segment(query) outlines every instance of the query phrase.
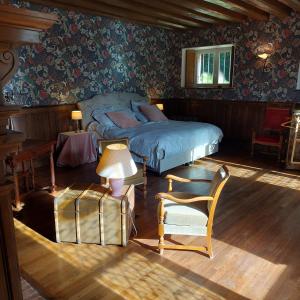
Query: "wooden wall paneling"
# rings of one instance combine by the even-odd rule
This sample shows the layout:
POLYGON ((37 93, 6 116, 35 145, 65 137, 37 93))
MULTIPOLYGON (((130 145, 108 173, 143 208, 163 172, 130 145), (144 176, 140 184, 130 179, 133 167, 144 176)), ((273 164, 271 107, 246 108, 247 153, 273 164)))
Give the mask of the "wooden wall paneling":
POLYGON ((231 114, 231 118, 229 119, 231 127, 231 138, 234 139, 234 140, 239 138, 239 136, 242 136, 242 127, 243 122, 247 121, 244 117, 244 108, 248 105, 243 106, 238 103, 235 108, 231 103, 231 107, 230 107, 233 111, 234 113, 231 114))
POLYGON ((265 110, 268 105, 285 107, 289 107, 292 109, 294 103, 278 102, 272 102, 271 104, 267 102, 249 101, 220 100, 204 99, 169 99, 164 101, 164 110, 167 116, 172 119, 206 122, 214 124, 220 127, 223 131, 225 139, 247 141, 251 141, 252 130, 259 131, 263 122, 265 110))
POLYGON ((224 102, 222 103, 216 103, 218 112, 218 115, 221 116, 221 122, 217 122, 216 124, 222 129, 225 137, 229 137, 230 132, 232 132, 232 125, 231 120, 232 120, 231 116, 232 112, 231 107, 231 103, 229 102, 224 102))
POLYGON ((55 106, 41 107, 23 108, 20 113, 12 117, 12 123, 13 129, 24 133, 27 139, 41 140, 45 140, 47 141, 51 140, 56 139, 59 132, 66 131, 70 131, 70 125, 71 111, 77 108, 75 104, 67 104, 65 105, 55 106))
POLYGON ((56 127, 55 133, 57 136, 57 133, 72 130, 71 113, 70 111, 64 111, 59 114, 56 114, 56 124, 52 124, 55 126, 57 123, 57 129, 56 127))

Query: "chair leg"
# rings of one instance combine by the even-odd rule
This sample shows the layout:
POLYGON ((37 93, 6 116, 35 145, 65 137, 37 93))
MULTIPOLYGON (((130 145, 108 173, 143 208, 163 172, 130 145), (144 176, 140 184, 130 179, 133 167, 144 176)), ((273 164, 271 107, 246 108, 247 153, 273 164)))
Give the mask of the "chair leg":
POLYGON ((160 222, 158 226, 158 230, 159 240, 158 247, 160 255, 163 255, 164 249, 164 244, 165 246, 164 239, 164 225, 162 220, 160 220, 160 222))
POLYGON ((251 148, 251 155, 253 158, 254 154, 254 143, 252 143, 251 148))
POLYGON ((281 147, 279 147, 278 150, 278 155, 277 157, 279 164, 281 160, 281 147))
POLYGON ((212 246, 211 236, 207 236, 207 252, 209 256, 210 259, 213 259, 213 255, 212 246))
POLYGON ((159 241, 159 245, 158 246, 160 255, 163 255, 164 251, 164 248, 160 246, 164 246, 164 236, 162 236, 164 235, 160 236, 159 241))
POLYGON ((147 179, 145 179, 144 182, 143 189, 143 193, 144 201, 146 201, 147 197, 147 179))

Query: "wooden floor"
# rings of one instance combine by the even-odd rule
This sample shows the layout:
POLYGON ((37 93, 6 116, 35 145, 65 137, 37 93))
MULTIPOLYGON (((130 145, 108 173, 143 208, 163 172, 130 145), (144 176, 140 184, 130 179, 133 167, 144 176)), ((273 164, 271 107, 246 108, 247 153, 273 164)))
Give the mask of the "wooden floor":
MULTIPOLYGON (((203 254, 196 252, 166 250, 162 259, 156 252, 157 239, 156 202, 153 196, 159 191, 167 191, 167 181, 150 173, 149 180, 149 194, 146 202, 142 201, 141 193, 136 192, 137 214, 136 225, 139 233, 126 248, 110 246, 59 244, 54 243, 53 198, 42 193, 30 198, 22 212, 16 214, 17 241, 22 275, 47 298, 56 299, 216 299, 300 299, 300 172, 288 172, 282 169, 278 169, 271 159, 263 157, 252 159, 237 146, 229 145, 212 158, 199 161, 193 166, 176 168, 170 173, 192 177, 203 176, 210 177, 220 164, 226 162, 231 172, 231 176, 219 202, 216 214, 214 230, 213 247, 215 258, 211 261, 203 254)), ((73 182, 97 182, 98 178, 95 174, 95 164, 90 164, 74 169, 61 169, 57 171, 58 184, 62 187, 73 182)), ((201 238, 172 236, 168 242, 183 243, 202 243, 201 238)), ((208 188, 207 183, 189 185, 189 187, 176 185, 178 189, 200 190, 204 193, 208 188)), ((48 173, 40 169, 40 181, 47 180, 43 175, 48 173)))

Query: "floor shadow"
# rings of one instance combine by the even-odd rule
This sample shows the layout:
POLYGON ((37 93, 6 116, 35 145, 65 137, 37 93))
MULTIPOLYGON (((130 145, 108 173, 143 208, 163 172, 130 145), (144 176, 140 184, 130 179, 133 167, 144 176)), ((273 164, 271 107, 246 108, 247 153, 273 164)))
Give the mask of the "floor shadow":
POLYGON ((25 204, 23 208, 20 212, 14 212, 14 217, 19 220, 27 226, 48 239, 52 241, 56 241, 55 229, 54 208, 54 197, 49 192, 45 191, 37 191, 29 194, 24 200, 25 204))
POLYGON ((21 223, 16 223, 16 234, 22 274, 26 280, 32 284, 44 296, 50 299, 67 299, 71 298, 90 299, 185 299, 193 300, 204 299, 219 299, 223 298, 241 300, 248 299, 184 268, 164 258, 133 243, 126 248, 116 247, 102 247, 94 245, 57 244, 47 240, 21 223))

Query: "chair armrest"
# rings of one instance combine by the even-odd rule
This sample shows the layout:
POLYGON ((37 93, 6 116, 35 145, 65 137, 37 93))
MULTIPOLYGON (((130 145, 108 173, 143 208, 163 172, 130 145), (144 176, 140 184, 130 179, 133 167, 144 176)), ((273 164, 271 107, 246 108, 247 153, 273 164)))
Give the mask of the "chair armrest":
POLYGON ((172 187, 173 180, 181 182, 189 183, 194 182, 212 182, 212 180, 206 179, 189 179, 176 176, 169 174, 166 177, 167 180, 168 178, 168 192, 172 192, 173 186, 172 187))
POLYGON ((170 180, 174 180, 176 181, 188 183, 189 182, 207 182, 209 183, 213 181, 209 179, 194 179, 184 178, 176 176, 169 174, 166 177, 166 179, 170 180))
POLYGON ((190 203, 200 201, 213 201, 214 198, 210 196, 200 196, 187 199, 183 199, 175 197, 174 196, 167 193, 159 193, 154 197, 158 200, 163 201, 163 199, 165 199, 173 201, 177 203, 190 203))

